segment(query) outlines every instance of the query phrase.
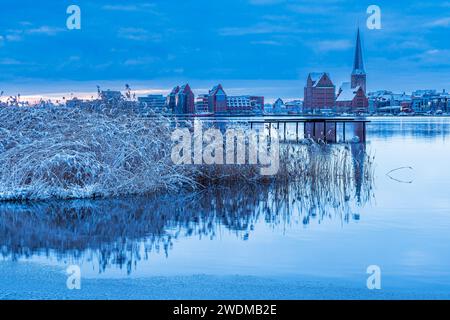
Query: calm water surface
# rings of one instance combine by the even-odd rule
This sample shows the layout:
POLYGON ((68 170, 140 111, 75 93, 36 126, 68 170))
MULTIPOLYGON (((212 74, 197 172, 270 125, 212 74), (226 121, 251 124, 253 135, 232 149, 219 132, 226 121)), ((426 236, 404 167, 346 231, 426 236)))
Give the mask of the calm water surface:
POLYGON ((331 203, 333 196, 325 197, 319 206, 303 201, 282 201, 282 192, 259 186, 242 186, 231 190, 215 189, 196 195, 171 195, 156 199, 139 198, 93 201, 86 200, 27 204, 0 204, 0 244, 2 256, 0 260, 0 298, 192 298, 405 298, 450 297, 450 118, 373 118, 368 127, 367 151, 376 158, 374 186, 367 196, 355 194, 346 203, 331 203), (80 265, 82 274, 82 289, 75 292, 66 288, 66 267, 73 264, 80 265), (382 270, 382 289, 376 292, 368 290, 366 268, 377 264, 382 270))

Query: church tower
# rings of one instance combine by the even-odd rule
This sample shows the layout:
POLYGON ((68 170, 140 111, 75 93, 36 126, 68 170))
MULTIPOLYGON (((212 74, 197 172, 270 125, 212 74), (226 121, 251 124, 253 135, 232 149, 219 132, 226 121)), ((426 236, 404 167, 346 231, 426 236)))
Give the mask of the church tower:
POLYGON ((354 88, 361 86, 364 91, 365 93, 366 91, 366 74, 364 68, 363 58, 362 53, 362 48, 361 44, 360 31, 358 27, 355 55, 353 71, 351 77, 351 87, 354 88))

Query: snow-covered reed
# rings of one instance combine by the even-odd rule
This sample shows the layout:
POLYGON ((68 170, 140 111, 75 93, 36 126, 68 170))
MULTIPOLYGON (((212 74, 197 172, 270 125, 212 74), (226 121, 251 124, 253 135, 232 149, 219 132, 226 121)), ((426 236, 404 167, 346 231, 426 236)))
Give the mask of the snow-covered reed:
MULTIPOLYGON (((58 198, 62 199, 110 197, 177 191, 187 187, 199 189, 214 185, 229 186, 233 184, 237 186, 247 183, 297 183, 297 189, 308 190, 313 188, 329 194, 332 188, 346 189, 372 180, 372 159, 366 155, 365 151, 349 145, 327 146, 307 140, 299 144, 280 143, 280 169, 275 176, 263 177, 256 165, 205 165, 197 166, 173 164, 171 159, 173 120, 162 116, 143 117, 135 112, 114 109, 94 110, 60 107, 0 107, 0 200, 32 200, 58 198)), ((190 125, 186 123, 177 125, 190 125)))
POLYGON ((36 107, 30 108, 6 107, 0 109, 0 200, 106 197, 133 194, 140 194, 173 189, 190 182, 186 175, 180 172, 182 168, 172 165, 170 158, 170 141, 171 125, 169 120, 159 117, 152 120, 143 120, 137 115, 128 114, 124 115, 111 114, 109 109, 102 112, 92 112, 77 108, 48 108, 36 107))

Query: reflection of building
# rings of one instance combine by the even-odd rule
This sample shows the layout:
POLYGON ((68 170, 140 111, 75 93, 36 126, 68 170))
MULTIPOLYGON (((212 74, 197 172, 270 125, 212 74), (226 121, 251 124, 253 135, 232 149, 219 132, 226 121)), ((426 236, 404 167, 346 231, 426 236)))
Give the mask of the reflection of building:
POLYGON ((166 97, 165 99, 163 95, 147 95, 149 96, 142 97, 138 97, 138 101, 141 105, 151 109, 155 111, 160 112, 165 108, 166 102, 166 97))
POLYGON ((190 84, 186 84, 182 86, 176 86, 167 97, 166 102, 169 109, 175 114, 193 114, 195 111, 194 95, 189 85, 190 84))
POLYGON ((358 203, 364 202, 362 191, 364 190, 363 186, 365 166, 366 162, 365 160, 367 155, 366 151, 366 147, 365 143, 352 143, 350 145, 353 163, 356 199, 358 203))
POLYGON ((209 92, 208 102, 209 110, 210 112, 217 113, 226 112, 227 110, 227 96, 221 84, 214 86, 209 92))
POLYGON ((311 73, 308 75, 306 87, 304 89, 304 108, 305 112, 311 112, 315 113, 323 109, 332 109, 335 104, 335 86, 331 80, 328 73, 311 73))

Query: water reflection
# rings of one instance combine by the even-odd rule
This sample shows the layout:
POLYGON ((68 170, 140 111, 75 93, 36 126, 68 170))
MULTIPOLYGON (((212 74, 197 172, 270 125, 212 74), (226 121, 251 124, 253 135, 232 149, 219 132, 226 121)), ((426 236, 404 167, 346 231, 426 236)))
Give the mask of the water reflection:
MULTIPOLYGON (((36 255, 66 259, 81 259, 88 254, 98 262, 100 271, 113 267, 125 268, 129 274, 138 262, 149 257, 150 252, 162 253, 168 256, 175 239, 196 236, 214 239, 221 228, 225 228, 243 240, 249 239, 258 221, 274 226, 286 227, 299 221, 307 227, 312 221, 321 222, 326 219, 337 219, 345 224, 360 217, 356 211, 372 198, 372 182, 367 172, 368 157, 363 144, 353 144, 345 147, 351 153, 353 173, 342 179, 334 179, 326 183, 320 179, 316 180, 286 181, 263 184, 259 183, 242 185, 222 184, 194 194, 190 193, 116 199, 90 200, 56 201, 33 203, 0 203, 0 235, 1 253, 4 258, 13 260, 32 257, 36 255)), ((331 158, 333 146, 323 146, 320 151, 331 158)))
POLYGON ((431 140, 442 139, 444 140, 450 136, 449 118, 441 117, 443 118, 428 118, 419 117, 415 118, 407 118, 403 119, 395 118, 391 119, 387 118, 377 118, 371 119, 372 123, 368 126, 369 136, 375 136, 379 138, 388 139, 395 137, 412 137, 416 139, 427 139, 431 140))

